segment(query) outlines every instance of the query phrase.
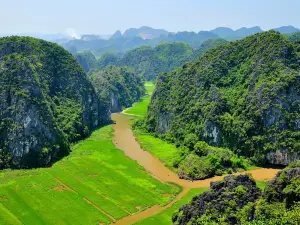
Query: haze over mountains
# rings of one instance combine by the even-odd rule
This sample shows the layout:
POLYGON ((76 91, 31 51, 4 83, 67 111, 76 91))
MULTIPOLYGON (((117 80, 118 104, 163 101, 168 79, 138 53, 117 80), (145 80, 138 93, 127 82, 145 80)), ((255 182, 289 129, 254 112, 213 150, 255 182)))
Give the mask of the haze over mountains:
MULTIPOLYGON (((145 26, 138 28, 132 28, 128 29, 122 34, 119 30, 110 36, 108 34, 104 37, 100 35, 82 35, 80 39, 73 38, 62 44, 64 48, 74 54, 79 51, 86 50, 90 50, 97 56, 99 56, 106 52, 111 52, 124 54, 128 50, 139 47, 143 45, 149 45, 154 47, 162 43, 184 42, 188 44, 193 48, 199 48, 202 43, 208 39, 221 38, 225 39, 228 41, 237 40, 264 31, 258 26, 248 28, 244 27, 236 30, 226 27, 219 27, 209 31, 202 31, 196 32, 182 31, 174 33, 163 29, 157 29, 145 26)), ((273 29, 283 34, 289 34, 300 31, 299 29, 292 26, 284 26, 273 29)))

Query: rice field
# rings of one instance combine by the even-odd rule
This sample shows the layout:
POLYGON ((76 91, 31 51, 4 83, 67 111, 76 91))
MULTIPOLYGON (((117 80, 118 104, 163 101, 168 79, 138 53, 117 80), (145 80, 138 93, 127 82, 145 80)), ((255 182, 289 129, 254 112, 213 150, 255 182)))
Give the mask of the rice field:
POLYGON ((152 224, 161 225, 169 225, 173 224, 172 221, 172 215, 176 212, 177 212, 179 208, 185 204, 189 203, 192 199, 193 197, 198 195, 202 193, 207 190, 209 190, 206 188, 199 188, 195 189, 192 189, 180 200, 174 204, 170 207, 159 213, 151 217, 145 219, 134 224, 137 225, 154 225, 152 224))
POLYGON ((153 83, 151 82, 145 82, 146 95, 141 99, 141 101, 134 103, 132 107, 125 110, 124 113, 131 115, 142 117, 146 115, 147 113, 148 105, 150 104, 151 96, 153 92, 155 87, 153 83))
POLYGON ((71 154, 67 157, 56 163, 50 168, 46 168, 30 170, 8 170, 0 172, 0 224, 109 224, 121 218, 138 212, 154 205, 163 205, 169 202, 181 189, 174 185, 161 183, 147 174, 145 170, 134 161, 125 156, 122 151, 116 149, 111 141, 112 133, 112 126, 106 126, 96 131, 88 138, 73 146, 71 154))
POLYGON ((160 159, 165 165, 167 167, 171 170, 175 172, 175 168, 173 167, 173 163, 178 153, 178 150, 175 145, 167 142, 159 138, 154 137, 150 134, 138 129, 136 129, 135 131, 134 129, 134 134, 136 137, 136 139, 142 148, 143 149, 149 152, 153 155, 160 159))

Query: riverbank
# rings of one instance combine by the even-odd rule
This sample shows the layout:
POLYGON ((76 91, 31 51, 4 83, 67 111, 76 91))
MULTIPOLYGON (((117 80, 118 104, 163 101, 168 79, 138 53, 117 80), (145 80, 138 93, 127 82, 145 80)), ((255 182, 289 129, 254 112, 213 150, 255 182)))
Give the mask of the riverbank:
MULTIPOLYGON (((137 223, 138 222, 154 216, 160 213, 169 208, 178 201, 193 188, 207 188, 210 186, 210 182, 222 180, 224 176, 218 176, 208 179, 195 181, 193 182, 179 178, 177 174, 176 174, 165 166, 163 162, 148 152, 143 150, 140 146, 135 137, 131 129, 130 123, 130 119, 124 114, 113 114, 112 119, 117 123, 113 125, 114 131, 113 142, 118 149, 124 151, 125 155, 134 160, 146 170, 150 174, 155 178, 162 182, 167 183, 169 182, 174 183, 183 187, 183 191, 171 202, 165 206, 161 207, 155 206, 148 209, 143 212, 132 215, 119 220, 116 224, 121 225, 137 223)), ((258 181, 262 181, 271 180, 276 175, 279 170, 270 168, 261 168, 253 170, 235 174, 241 174, 250 173, 254 179, 258 181)))
POLYGON ((55 163, 52 167, 28 170, 5 170, 0 172, 0 224, 12 225, 21 224, 111 224, 125 217, 130 216, 143 211, 154 206, 163 206, 169 203, 181 190, 178 186, 162 183, 148 174, 145 169, 129 158, 125 156, 123 152, 116 148, 112 142, 113 130, 111 125, 100 128, 91 134, 91 136, 73 146, 70 155, 55 163))

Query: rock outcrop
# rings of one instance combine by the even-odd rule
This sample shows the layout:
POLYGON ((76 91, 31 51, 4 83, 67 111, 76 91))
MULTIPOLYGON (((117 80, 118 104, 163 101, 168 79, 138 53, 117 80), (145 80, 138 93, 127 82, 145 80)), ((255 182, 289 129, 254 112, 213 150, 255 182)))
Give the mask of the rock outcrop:
POLYGON ((185 137, 191 134, 198 136, 196 141, 205 141, 212 145, 229 148, 243 156, 250 157, 255 161, 261 163, 268 163, 280 165, 287 165, 292 162, 300 159, 299 135, 300 107, 300 59, 296 44, 289 41, 277 32, 271 31, 254 35, 238 41, 223 44, 208 51, 195 62, 186 64, 170 73, 161 73, 157 80, 156 89, 152 97, 145 123, 148 127, 149 131, 164 134, 178 145, 184 143, 185 137))
MULTIPOLYGON (((204 215, 211 216, 210 221, 216 221, 220 215, 220 217, 227 212, 236 212, 240 210, 244 207, 251 202, 255 202, 261 195, 261 191, 256 185, 255 181, 247 175, 241 175, 235 176, 231 175, 224 178, 224 181, 220 182, 211 182, 210 190, 194 198, 189 204, 182 206, 176 214, 174 214, 173 219, 174 224, 178 224, 182 225, 187 224, 202 224, 197 222, 197 220, 204 215)), ((233 213, 227 216, 226 224, 237 224, 238 219, 233 213)), ((248 215, 248 216, 253 218, 253 212, 248 215)))
POLYGON ((97 60, 91 51, 85 51, 78 53, 74 56, 76 57, 79 64, 83 67, 86 72, 88 72, 97 67, 98 63, 97 60))
POLYGON ((41 40, 27 37, 7 37, 0 40, 0 151, 3 158, 7 158, 11 160, 1 160, 0 168, 11 167, 19 167, 23 168, 45 166, 56 157, 67 153, 70 149, 69 144, 86 136, 94 129, 103 124, 110 122, 110 111, 100 100, 82 68, 73 56, 61 47, 55 44, 41 40))
POLYGON ((112 113, 121 112, 123 108, 131 107, 133 103, 139 100, 145 94, 145 90, 144 85, 142 81, 139 76, 135 75, 131 70, 125 67, 120 67, 110 66, 105 69, 92 72, 89 78, 99 96, 106 104, 109 108, 112 113))
POLYGON ((300 201, 299 189, 300 179, 300 161, 290 164, 287 168, 277 173, 273 180, 269 181, 266 185, 263 192, 260 191, 252 178, 247 175, 231 176, 226 176, 222 182, 211 182, 210 190, 198 196, 194 197, 190 203, 181 207, 173 216, 173 221, 175 225, 211 224, 213 225, 224 224, 285 224, 298 225, 300 221, 299 217, 300 201))

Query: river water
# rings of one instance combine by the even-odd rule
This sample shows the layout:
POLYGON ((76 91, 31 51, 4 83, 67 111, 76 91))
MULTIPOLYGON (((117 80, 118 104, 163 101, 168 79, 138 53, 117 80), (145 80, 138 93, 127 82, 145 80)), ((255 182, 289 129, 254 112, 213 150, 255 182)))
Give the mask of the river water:
MULTIPOLYGON (((122 114, 113 114, 112 119, 117 123, 113 125, 114 133, 113 142, 117 148, 123 151, 129 157, 134 160, 140 165, 144 167, 153 177, 163 182, 172 182, 177 184, 183 187, 183 191, 170 203, 163 207, 158 206, 154 206, 146 210, 127 217, 123 218, 114 224, 122 225, 131 224, 156 214, 171 206, 174 203, 179 200, 192 188, 196 188, 209 187, 211 182, 220 180, 225 176, 218 176, 211 178, 203 180, 197 181, 190 181, 179 178, 175 173, 171 171, 157 158, 146 151, 142 150, 135 137, 131 129, 130 125, 130 121, 127 116, 121 113, 122 114)), ((259 181, 270 180, 276 175, 279 170, 270 168, 262 168, 254 170, 248 171, 242 173, 251 173, 254 179, 259 181)))

